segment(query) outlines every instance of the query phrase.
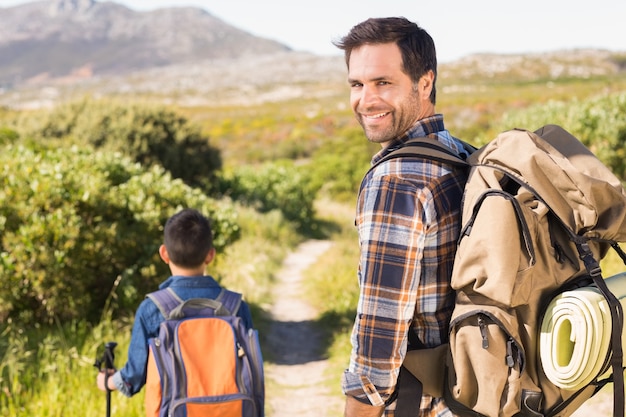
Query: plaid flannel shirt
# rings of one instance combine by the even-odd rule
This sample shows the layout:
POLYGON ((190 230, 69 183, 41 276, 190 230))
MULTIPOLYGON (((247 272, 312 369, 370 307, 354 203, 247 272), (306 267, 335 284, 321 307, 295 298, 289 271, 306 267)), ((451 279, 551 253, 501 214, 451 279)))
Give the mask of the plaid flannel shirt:
MULTIPOLYGON (((450 286, 450 278, 460 227, 461 198, 466 174, 444 164, 426 159, 401 157, 382 163, 367 174, 362 183, 357 203, 356 224, 359 236, 360 252, 358 275, 360 294, 351 340, 353 346, 349 367, 344 374, 342 385, 345 394, 367 403, 382 406, 394 391, 398 373, 407 349, 409 327, 425 347, 434 347, 447 342, 449 322, 454 303, 454 294, 450 286)), ((442 115, 435 115, 418 122, 408 133, 374 156, 373 163, 411 138, 427 136, 438 140, 457 153, 462 153, 462 144, 445 130, 442 115)), ((437 416, 452 415, 440 399, 423 398, 422 407, 437 416)), ((393 415, 394 403, 386 409, 386 416, 393 415)))

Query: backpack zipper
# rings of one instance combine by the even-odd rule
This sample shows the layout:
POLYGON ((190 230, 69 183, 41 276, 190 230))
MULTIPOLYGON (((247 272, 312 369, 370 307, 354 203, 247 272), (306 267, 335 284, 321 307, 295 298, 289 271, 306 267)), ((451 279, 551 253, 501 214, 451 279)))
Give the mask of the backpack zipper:
MULTIPOLYGON (((524 365, 523 353, 515 339, 511 336, 499 320, 484 311, 476 312, 477 324, 480 332, 482 348, 487 350, 489 347, 488 322, 492 322, 498 326, 506 336, 506 352, 505 361, 510 368, 514 367, 517 362, 520 367, 520 373, 523 369, 524 365)), ((455 325, 465 317, 469 317, 474 314, 471 312, 465 315, 457 317, 454 321, 455 325)))
POLYGON ((489 343, 487 331, 487 326, 485 320, 485 316, 481 313, 477 314, 477 319, 482 341, 482 348, 484 349, 488 349, 489 347, 489 343))

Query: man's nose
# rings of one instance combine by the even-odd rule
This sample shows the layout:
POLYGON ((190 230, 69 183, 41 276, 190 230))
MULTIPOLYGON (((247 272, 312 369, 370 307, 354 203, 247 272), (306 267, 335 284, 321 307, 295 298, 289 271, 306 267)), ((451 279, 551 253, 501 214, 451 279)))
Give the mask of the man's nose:
POLYGON ((360 101, 362 105, 369 105, 378 101, 379 99, 379 94, 377 89, 373 86, 363 86, 360 93, 360 101))

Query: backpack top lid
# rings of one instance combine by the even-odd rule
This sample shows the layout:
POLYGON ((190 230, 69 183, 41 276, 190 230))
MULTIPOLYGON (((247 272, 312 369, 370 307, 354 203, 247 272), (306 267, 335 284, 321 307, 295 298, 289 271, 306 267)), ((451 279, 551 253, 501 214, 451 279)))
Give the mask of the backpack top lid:
POLYGON ((483 165, 501 167, 522 182, 529 184, 534 193, 543 200, 558 218, 576 235, 587 238, 610 240, 620 242, 626 241, 626 192, 619 179, 588 149, 576 138, 561 127, 554 125, 546 125, 533 133, 525 130, 515 129, 502 133, 489 143, 471 155, 468 159, 471 165, 483 165))

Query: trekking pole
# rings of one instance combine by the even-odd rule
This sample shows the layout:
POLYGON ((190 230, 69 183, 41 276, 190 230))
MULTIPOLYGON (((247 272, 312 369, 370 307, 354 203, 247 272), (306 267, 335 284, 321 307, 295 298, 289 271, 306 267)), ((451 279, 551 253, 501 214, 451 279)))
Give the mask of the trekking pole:
POLYGON ((114 363, 114 349, 118 344, 115 342, 107 342, 105 345, 105 350, 102 358, 99 359, 97 358, 94 365, 96 367, 102 372, 102 366, 104 363, 104 384, 106 391, 106 417, 110 417, 111 407, 111 391, 108 387, 109 369, 115 370, 114 363))

